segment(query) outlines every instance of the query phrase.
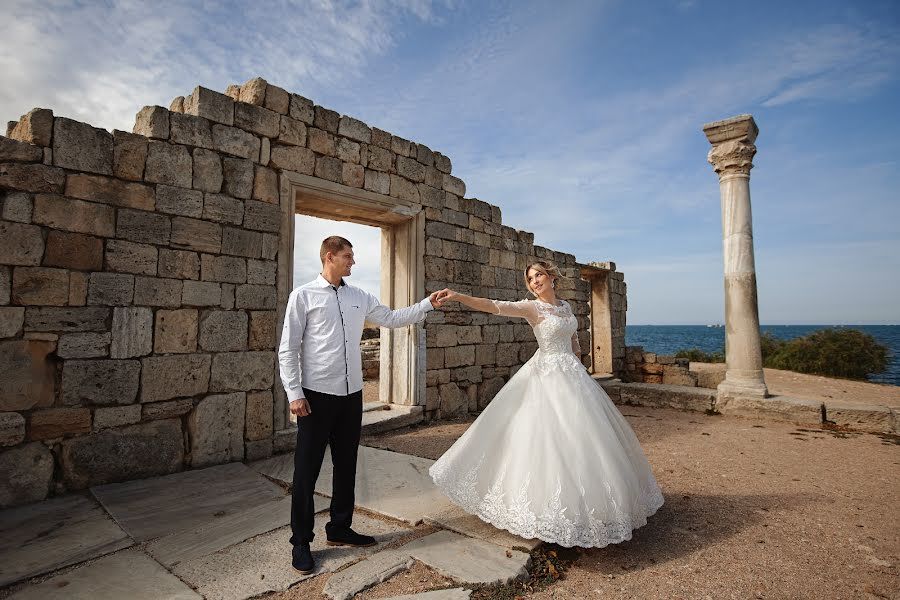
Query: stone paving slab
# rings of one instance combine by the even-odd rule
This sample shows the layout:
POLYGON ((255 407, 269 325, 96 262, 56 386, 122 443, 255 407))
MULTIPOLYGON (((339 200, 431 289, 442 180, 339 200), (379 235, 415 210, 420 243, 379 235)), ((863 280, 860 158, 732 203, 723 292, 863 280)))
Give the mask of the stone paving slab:
POLYGON ((483 521, 476 516, 468 513, 456 505, 451 506, 439 511, 434 511, 428 508, 423 521, 467 536, 483 540, 508 548, 526 548, 529 552, 542 544, 540 539, 525 539, 483 521))
MULTIPOLYGON (((355 492, 356 505, 380 514, 415 525, 422 522, 426 506, 434 513, 448 508, 453 504, 433 483, 427 471, 434 461, 422 458, 369 447, 361 446, 359 452, 355 492)), ((330 455, 327 453, 316 487, 316 492, 330 497, 332 490, 332 467, 330 455)))
POLYGON ((100 559, 89 565, 57 575, 41 583, 27 587, 10 596, 8 600, 198 600, 203 598, 152 559, 138 550, 126 550, 100 559))
POLYGON ((269 458, 249 463, 248 467, 269 478, 287 485, 291 488, 293 481, 294 459, 294 452, 276 455, 269 458))
POLYGON ((461 588, 449 588, 451 589, 436 590, 386 598, 383 600, 467 600, 470 598, 472 591, 461 588))
POLYGON ((94 487, 90 490, 120 526, 137 541, 145 541, 179 532, 197 529, 222 517, 235 514, 285 496, 284 490, 241 463, 231 463, 203 469, 193 470, 154 478, 94 487))
POLYGON ((93 499, 78 494, 49 500, 26 506, 0 511, 0 587, 131 546, 132 542, 124 531, 110 519, 93 499))
POLYGON ((332 575, 324 585, 323 593, 333 600, 348 600, 361 591, 387 580, 391 576, 412 566, 414 560, 402 548, 379 552, 355 564, 332 575))
MULTIPOLYGON (((338 569, 362 557, 378 551, 381 546, 369 548, 327 547, 323 526, 328 520, 328 515, 319 515, 316 519, 315 538, 312 546, 313 556, 317 565, 317 572, 304 576, 291 567, 290 527, 284 527, 213 554, 181 563, 172 569, 177 576, 192 586, 208 600, 241 600, 272 591, 282 591, 302 580, 338 569)), ((410 531, 406 527, 369 518, 358 513, 354 518, 354 529, 372 535, 382 544, 410 531)))
POLYGON ((382 409, 364 412, 362 419, 362 434, 371 435, 402 428, 424 421, 424 406, 410 406, 391 404, 389 410, 382 409))
POLYGON ((404 545, 402 549, 411 556, 450 578, 463 583, 480 584, 504 584, 525 576, 531 559, 529 554, 515 550, 509 550, 484 541, 470 538, 448 531, 440 531, 404 545))

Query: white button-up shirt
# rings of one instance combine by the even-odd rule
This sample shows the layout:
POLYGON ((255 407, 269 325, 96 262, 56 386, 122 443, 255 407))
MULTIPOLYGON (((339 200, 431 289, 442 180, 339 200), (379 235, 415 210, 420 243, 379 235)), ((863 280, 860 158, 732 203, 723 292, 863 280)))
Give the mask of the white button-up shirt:
POLYGON ((384 327, 396 328, 422 321, 433 307, 428 297, 410 307, 392 310, 380 303, 376 297, 361 289, 343 282, 336 288, 320 274, 315 280, 293 290, 287 302, 279 353, 281 379, 289 401, 305 397, 302 388, 334 395, 347 395, 363 389, 360 343, 365 320, 384 327))

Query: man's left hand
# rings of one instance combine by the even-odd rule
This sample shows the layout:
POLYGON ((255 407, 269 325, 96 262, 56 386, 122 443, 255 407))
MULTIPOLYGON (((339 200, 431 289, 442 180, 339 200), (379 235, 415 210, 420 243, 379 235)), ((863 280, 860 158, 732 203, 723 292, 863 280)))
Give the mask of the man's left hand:
POLYGON ((442 304, 439 298, 440 292, 434 292, 428 297, 434 309, 441 308, 442 304))

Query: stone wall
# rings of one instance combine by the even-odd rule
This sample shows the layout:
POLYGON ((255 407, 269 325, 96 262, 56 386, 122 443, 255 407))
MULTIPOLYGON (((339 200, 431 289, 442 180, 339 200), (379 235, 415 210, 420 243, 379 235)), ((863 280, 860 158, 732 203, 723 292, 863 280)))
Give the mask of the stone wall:
MULTIPOLYGON (((448 157, 320 106, 257 78, 220 94, 198 86, 190 96, 176 98, 169 109, 147 106, 138 113, 133 132, 105 131, 37 108, 10 125, 0 144, 0 416, 0 507, 38 500, 54 493, 230 461, 258 459, 293 447, 294 430, 278 428, 285 407, 275 364, 278 332, 276 279, 291 267, 290 258, 278 256, 286 216, 281 209, 281 180, 288 171, 414 203, 425 212, 425 275, 427 292, 450 286, 465 292, 509 300, 526 297, 521 272, 534 257, 555 260, 571 278, 561 282, 560 295, 570 301, 579 319, 581 345, 587 355, 590 284, 580 279, 575 257, 534 245, 533 235, 502 225, 500 208, 465 196, 465 183, 452 175, 448 157)), ((537 347, 528 324, 456 308, 431 313, 425 326, 427 350, 427 415, 434 418, 482 408, 537 347)))
POLYGON ((650 352, 645 352, 642 346, 630 346, 626 348, 625 370, 622 377, 623 381, 631 383, 647 383, 698 387, 698 374, 689 370, 690 362, 688 358, 677 358, 667 355, 660 355, 650 352))

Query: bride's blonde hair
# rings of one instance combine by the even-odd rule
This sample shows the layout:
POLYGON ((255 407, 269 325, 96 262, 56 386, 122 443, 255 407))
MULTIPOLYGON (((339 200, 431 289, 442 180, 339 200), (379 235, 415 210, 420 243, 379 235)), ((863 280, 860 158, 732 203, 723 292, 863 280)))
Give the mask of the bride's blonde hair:
POLYGON ((523 275, 526 288, 531 295, 535 295, 531 288, 528 279, 528 272, 533 269, 546 275, 551 278, 553 288, 556 288, 556 281, 565 278, 555 264, 549 261, 543 260, 537 260, 526 267, 523 275))

